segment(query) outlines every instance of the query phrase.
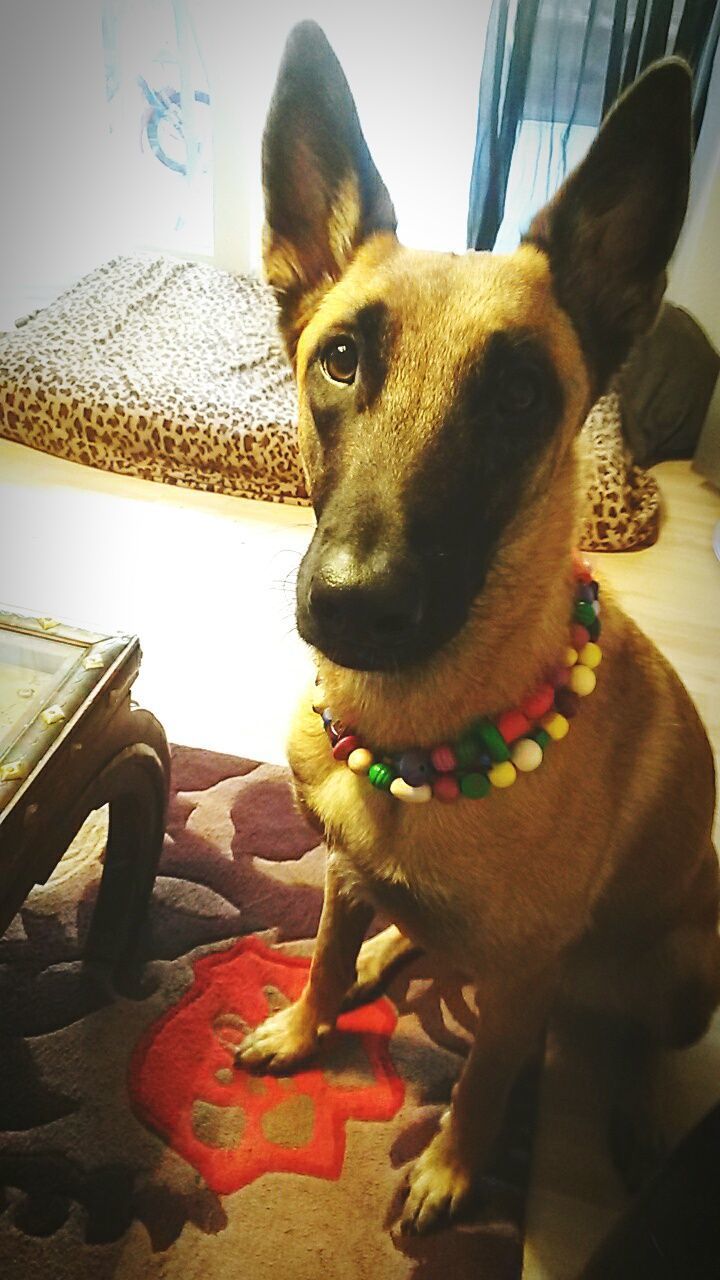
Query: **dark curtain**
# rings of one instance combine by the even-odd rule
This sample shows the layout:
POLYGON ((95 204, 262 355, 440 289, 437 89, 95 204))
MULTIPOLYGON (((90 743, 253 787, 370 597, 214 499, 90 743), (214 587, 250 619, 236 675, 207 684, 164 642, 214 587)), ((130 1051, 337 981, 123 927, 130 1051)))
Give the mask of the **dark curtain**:
POLYGON ((570 131, 575 124, 597 126, 620 92, 630 85, 650 63, 670 52, 685 57, 694 71, 694 120, 696 137, 701 127, 720 28, 720 3, 716 0, 539 0, 493 0, 480 83, 477 132, 468 213, 468 248, 492 250, 504 215, 506 192, 515 143, 523 119, 564 124, 561 143, 564 157, 570 131))

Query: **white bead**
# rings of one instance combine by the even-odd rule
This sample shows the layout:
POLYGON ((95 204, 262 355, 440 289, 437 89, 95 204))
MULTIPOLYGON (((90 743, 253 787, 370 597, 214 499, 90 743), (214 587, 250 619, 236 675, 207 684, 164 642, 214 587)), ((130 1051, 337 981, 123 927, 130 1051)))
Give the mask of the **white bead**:
POLYGON ((391 794, 397 798, 408 803, 415 804, 421 804, 430 801, 432 797, 432 789, 430 785, 426 784, 417 787, 413 787, 406 783, 403 778, 397 777, 393 781, 390 787, 391 794))
POLYGON ((349 755, 347 759, 347 765, 352 772, 359 775, 367 774, 374 761, 374 756, 368 749, 360 747, 354 749, 349 755))
POLYGON ((515 744, 512 750, 512 762, 520 772, 533 772, 543 761, 543 751, 539 744, 531 738, 523 738, 515 744))

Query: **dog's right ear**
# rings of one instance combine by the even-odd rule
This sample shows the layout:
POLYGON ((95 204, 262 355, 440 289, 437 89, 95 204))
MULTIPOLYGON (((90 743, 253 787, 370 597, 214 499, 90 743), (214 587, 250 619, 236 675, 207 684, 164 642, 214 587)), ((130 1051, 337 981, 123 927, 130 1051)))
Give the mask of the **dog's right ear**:
POLYGON ((265 222, 263 248, 265 274, 279 301, 283 333, 290 356, 294 359, 298 337, 323 292, 342 275, 359 245, 376 231, 396 232, 394 207, 370 155, 344 73, 321 28, 310 20, 295 26, 288 37, 263 137, 263 182, 265 197, 265 222))

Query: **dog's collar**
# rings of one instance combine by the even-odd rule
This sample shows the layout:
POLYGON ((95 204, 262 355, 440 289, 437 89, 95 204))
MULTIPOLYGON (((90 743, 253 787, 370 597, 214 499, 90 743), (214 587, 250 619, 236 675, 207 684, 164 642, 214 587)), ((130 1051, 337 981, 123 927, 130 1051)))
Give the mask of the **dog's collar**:
POLYGON ((480 800, 494 788, 507 788, 515 782, 518 772, 533 772, 542 762, 547 745, 566 736, 581 699, 592 692, 596 684, 595 670, 601 661, 598 586, 587 560, 573 553, 573 572, 576 586, 568 646, 561 662, 548 673, 547 679, 518 705, 492 720, 486 717, 475 718, 455 742, 444 742, 432 748, 410 748, 388 753, 364 745, 355 730, 336 721, 318 689, 313 708, 322 718, 335 760, 347 766, 354 774, 365 775, 374 787, 408 803, 423 803, 435 799, 447 803, 463 797, 480 800))

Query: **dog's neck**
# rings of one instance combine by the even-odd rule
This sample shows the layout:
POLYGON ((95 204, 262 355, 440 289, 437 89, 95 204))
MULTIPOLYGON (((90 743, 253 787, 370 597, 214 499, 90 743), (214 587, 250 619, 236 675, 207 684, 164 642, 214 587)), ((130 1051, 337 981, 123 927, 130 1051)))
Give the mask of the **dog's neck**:
POLYGON ((469 721, 482 714, 492 715, 516 705, 540 683, 549 668, 559 663, 567 646, 574 587, 570 564, 574 533, 574 514, 570 485, 564 486, 520 529, 514 530, 500 549, 484 587, 462 632, 422 668, 396 673, 365 673, 339 667, 317 654, 317 668, 324 701, 337 720, 357 731, 365 742, 391 750, 411 744, 424 747, 455 738, 469 721), (566 503, 557 500, 563 492, 567 495, 566 503))

